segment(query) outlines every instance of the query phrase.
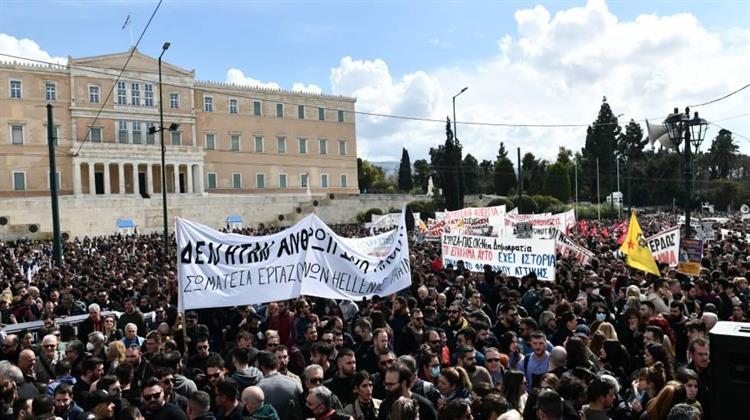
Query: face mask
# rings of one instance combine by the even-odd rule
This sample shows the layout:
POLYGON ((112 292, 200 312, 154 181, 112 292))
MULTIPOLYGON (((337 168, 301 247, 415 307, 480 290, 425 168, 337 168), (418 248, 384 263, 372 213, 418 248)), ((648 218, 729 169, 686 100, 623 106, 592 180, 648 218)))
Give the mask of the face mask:
POLYGON ((438 366, 431 368, 431 373, 433 378, 438 378, 440 374, 440 367, 438 366))
POLYGON ((602 321, 606 320, 607 316, 607 314, 603 313, 596 313, 596 320, 598 321, 602 321))
POLYGON ((93 344, 89 342, 89 343, 86 344, 86 350, 89 352, 91 352, 95 350, 95 348, 94 344, 93 344))

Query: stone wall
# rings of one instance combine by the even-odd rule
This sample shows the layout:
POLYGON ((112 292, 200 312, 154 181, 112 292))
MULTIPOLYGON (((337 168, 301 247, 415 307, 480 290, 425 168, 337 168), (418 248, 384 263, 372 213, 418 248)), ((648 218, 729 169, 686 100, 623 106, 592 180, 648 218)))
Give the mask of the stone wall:
MULTIPOLYGON (((357 213, 372 208, 379 208, 385 211, 391 208, 400 208, 410 201, 425 198, 421 196, 368 194, 340 196, 314 195, 310 198, 306 195, 230 195, 211 194, 203 196, 193 195, 169 195, 168 200, 168 223, 171 230, 175 217, 182 217, 216 228, 225 226, 228 215, 240 215, 246 225, 269 224, 289 226, 313 211, 327 223, 353 223, 357 213)), ((116 233, 116 221, 121 218, 132 219, 141 233, 163 230, 161 198, 145 199, 133 196, 112 195, 78 198, 71 196, 60 196, 60 229, 71 237, 87 235, 104 235, 116 233)), ((0 240, 12 240, 22 236, 34 239, 49 238, 52 231, 51 206, 50 197, 20 197, 0 200, 0 217, 7 217, 8 223, 0 228, 0 240), (35 234, 29 231, 29 225, 38 225, 38 230, 35 234)))

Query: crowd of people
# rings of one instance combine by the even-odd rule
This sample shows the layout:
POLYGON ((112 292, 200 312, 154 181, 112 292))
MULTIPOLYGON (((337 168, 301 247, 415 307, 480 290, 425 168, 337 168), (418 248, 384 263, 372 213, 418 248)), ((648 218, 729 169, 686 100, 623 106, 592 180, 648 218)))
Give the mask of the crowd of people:
MULTIPOLYGON (((663 264, 661 277, 631 270, 617 254, 616 236, 590 232, 615 231, 615 222, 569 235, 596 255, 586 266, 574 258, 557 258, 555 283, 540 281, 532 274, 519 278, 493 272, 489 266, 479 273, 442 263, 438 242, 411 242, 412 286, 396 294, 357 302, 309 298, 238 307, 178 312, 175 259, 163 260, 159 234, 74 239, 64 244, 64 266, 51 267, 50 243, 22 241, 0 243, 0 322, 2 329, 0 356, 0 419, 238 420, 243 419, 519 419, 619 419, 682 420, 711 419, 708 332, 719 320, 746 321, 748 315, 750 254, 741 223, 730 220, 724 227, 737 232, 705 243, 701 275, 690 278, 663 264), (35 327, 7 334, 6 326, 26 322, 35 327), (85 316, 81 323, 59 321, 75 315, 85 316)), ((655 233, 677 222, 673 216, 640 217, 644 234, 655 233)), ((343 236, 366 236, 368 232, 358 225, 331 226, 343 236)), ((274 232, 274 228, 242 229, 243 234, 262 235, 274 232)))

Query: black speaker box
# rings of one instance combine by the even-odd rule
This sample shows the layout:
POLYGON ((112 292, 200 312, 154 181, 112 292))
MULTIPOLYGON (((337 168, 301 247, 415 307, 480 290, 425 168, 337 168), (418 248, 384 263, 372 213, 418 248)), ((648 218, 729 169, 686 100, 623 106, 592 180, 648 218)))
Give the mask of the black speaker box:
POLYGON ((750 419, 750 323, 744 323, 721 321, 709 332, 710 348, 710 393, 711 419, 743 419, 750 419))

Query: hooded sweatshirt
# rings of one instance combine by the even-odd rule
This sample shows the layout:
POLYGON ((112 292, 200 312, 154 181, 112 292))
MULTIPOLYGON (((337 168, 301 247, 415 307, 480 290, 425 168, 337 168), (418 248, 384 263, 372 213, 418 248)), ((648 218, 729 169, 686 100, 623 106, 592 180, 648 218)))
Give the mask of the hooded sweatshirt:
POLYGON ((231 375, 231 379, 235 381, 239 384, 239 388, 243 389, 249 386, 253 386, 257 384, 263 377, 262 372, 258 369, 252 366, 248 366, 248 367, 238 370, 233 374, 231 375))
POLYGON ((279 420, 278 414, 272 405, 268 404, 269 403, 265 403, 259 407, 253 414, 249 416, 249 420, 279 420))

